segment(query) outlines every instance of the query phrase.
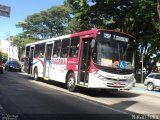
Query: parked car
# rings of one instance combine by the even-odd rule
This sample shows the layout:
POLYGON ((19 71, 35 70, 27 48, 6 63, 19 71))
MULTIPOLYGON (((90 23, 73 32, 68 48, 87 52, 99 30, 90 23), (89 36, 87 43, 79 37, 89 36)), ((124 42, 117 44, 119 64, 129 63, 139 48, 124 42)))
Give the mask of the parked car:
POLYGON ((160 89, 160 73, 150 73, 146 78, 144 82, 144 85, 148 87, 146 88, 150 91, 151 91, 157 88, 160 89))
POLYGON ((5 68, 5 70, 10 70, 8 71, 12 70, 21 72, 21 64, 17 61, 7 61, 4 66, 5 68))
POLYGON ((0 60, 0 72, 2 75, 3 71, 3 62, 1 58, 0 60))

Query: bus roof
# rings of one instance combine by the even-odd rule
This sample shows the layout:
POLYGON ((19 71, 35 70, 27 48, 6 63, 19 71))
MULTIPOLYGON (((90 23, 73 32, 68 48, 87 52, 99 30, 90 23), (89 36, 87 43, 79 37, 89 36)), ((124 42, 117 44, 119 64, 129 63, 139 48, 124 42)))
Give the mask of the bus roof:
POLYGON ((120 32, 116 30, 104 29, 93 29, 85 31, 84 31, 71 34, 71 37, 80 36, 81 36, 89 34, 95 34, 95 36, 97 32, 101 30, 103 31, 114 32, 118 33, 129 36, 135 39, 135 37, 131 35, 124 32, 120 32))
POLYGON ((27 44, 25 45, 28 46, 38 44, 47 42, 51 42, 57 40, 66 39, 64 38, 68 38, 72 35, 62 35, 64 36, 54 37, 49 39, 43 40, 42 40, 35 42, 27 44))
POLYGON ((96 36, 97 31, 102 30, 110 32, 115 32, 130 36, 131 37, 135 39, 135 37, 131 35, 126 33, 113 30, 105 29, 93 29, 85 31, 84 31, 71 34, 67 35, 65 35, 57 37, 49 38, 51 39, 42 40, 35 42, 27 44, 25 45, 28 46, 38 44, 47 42, 51 42, 56 40, 60 40, 63 39, 77 36, 81 36, 89 34, 95 34, 96 36))

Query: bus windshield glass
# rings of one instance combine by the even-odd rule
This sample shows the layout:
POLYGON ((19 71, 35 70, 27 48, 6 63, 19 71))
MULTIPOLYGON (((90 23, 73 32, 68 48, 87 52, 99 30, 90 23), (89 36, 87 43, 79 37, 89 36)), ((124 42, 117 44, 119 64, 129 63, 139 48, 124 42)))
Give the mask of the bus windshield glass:
POLYGON ((134 68, 134 43, 133 38, 124 34, 113 32, 99 31, 96 38, 97 43, 96 41, 95 49, 93 55, 93 60, 94 64, 104 67, 113 68, 133 70, 134 68))

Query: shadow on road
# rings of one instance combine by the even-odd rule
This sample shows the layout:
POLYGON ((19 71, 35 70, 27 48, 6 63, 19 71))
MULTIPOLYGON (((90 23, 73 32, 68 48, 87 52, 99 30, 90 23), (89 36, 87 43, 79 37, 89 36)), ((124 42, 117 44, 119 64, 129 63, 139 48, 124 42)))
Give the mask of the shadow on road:
MULTIPOLYGON (((127 98, 140 96, 138 95, 140 94, 130 93, 127 91, 121 91, 111 90, 107 90, 101 89, 103 90, 99 89, 90 89, 79 87, 78 88, 76 92, 82 94, 94 97, 100 97, 115 98, 127 98)), ((50 81, 46 81, 41 79, 41 80, 38 81, 42 82, 52 85, 65 89, 66 89, 66 85, 65 84, 54 81, 48 80, 50 81)))
MULTIPOLYGON (((94 89, 90 89, 79 87, 78 86, 78 90, 76 92, 86 95, 94 97, 100 97, 115 98, 125 98, 136 97, 140 95, 138 94, 134 93, 130 93, 127 91, 123 91, 125 90, 121 91, 122 90, 118 91, 114 90, 94 89)), ((50 80, 46 80, 41 79, 37 80, 40 82, 47 83, 47 84, 56 86, 61 88, 66 89, 66 84, 50 80)), ((33 77, 26 74, 19 74, 20 76, 24 78, 24 80, 33 80, 33 77)))
POLYGON ((95 89, 91 89, 79 88, 78 91, 80 93, 88 95, 94 97, 100 97, 115 98, 124 98, 135 97, 139 96, 139 94, 131 93, 130 93, 126 91, 123 91, 119 90, 121 91, 111 90, 105 90, 95 89))
POLYGON ((122 101, 118 103, 114 104, 111 105, 112 108, 119 108, 121 110, 127 110, 125 109, 139 102, 135 101, 127 100, 129 101, 122 101))

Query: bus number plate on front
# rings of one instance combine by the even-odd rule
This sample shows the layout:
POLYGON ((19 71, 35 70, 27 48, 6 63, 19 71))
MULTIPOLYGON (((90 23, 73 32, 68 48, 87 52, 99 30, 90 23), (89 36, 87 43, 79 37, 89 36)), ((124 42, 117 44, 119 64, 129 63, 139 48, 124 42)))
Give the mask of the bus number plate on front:
POLYGON ((120 82, 114 82, 113 85, 116 86, 120 86, 120 82))

